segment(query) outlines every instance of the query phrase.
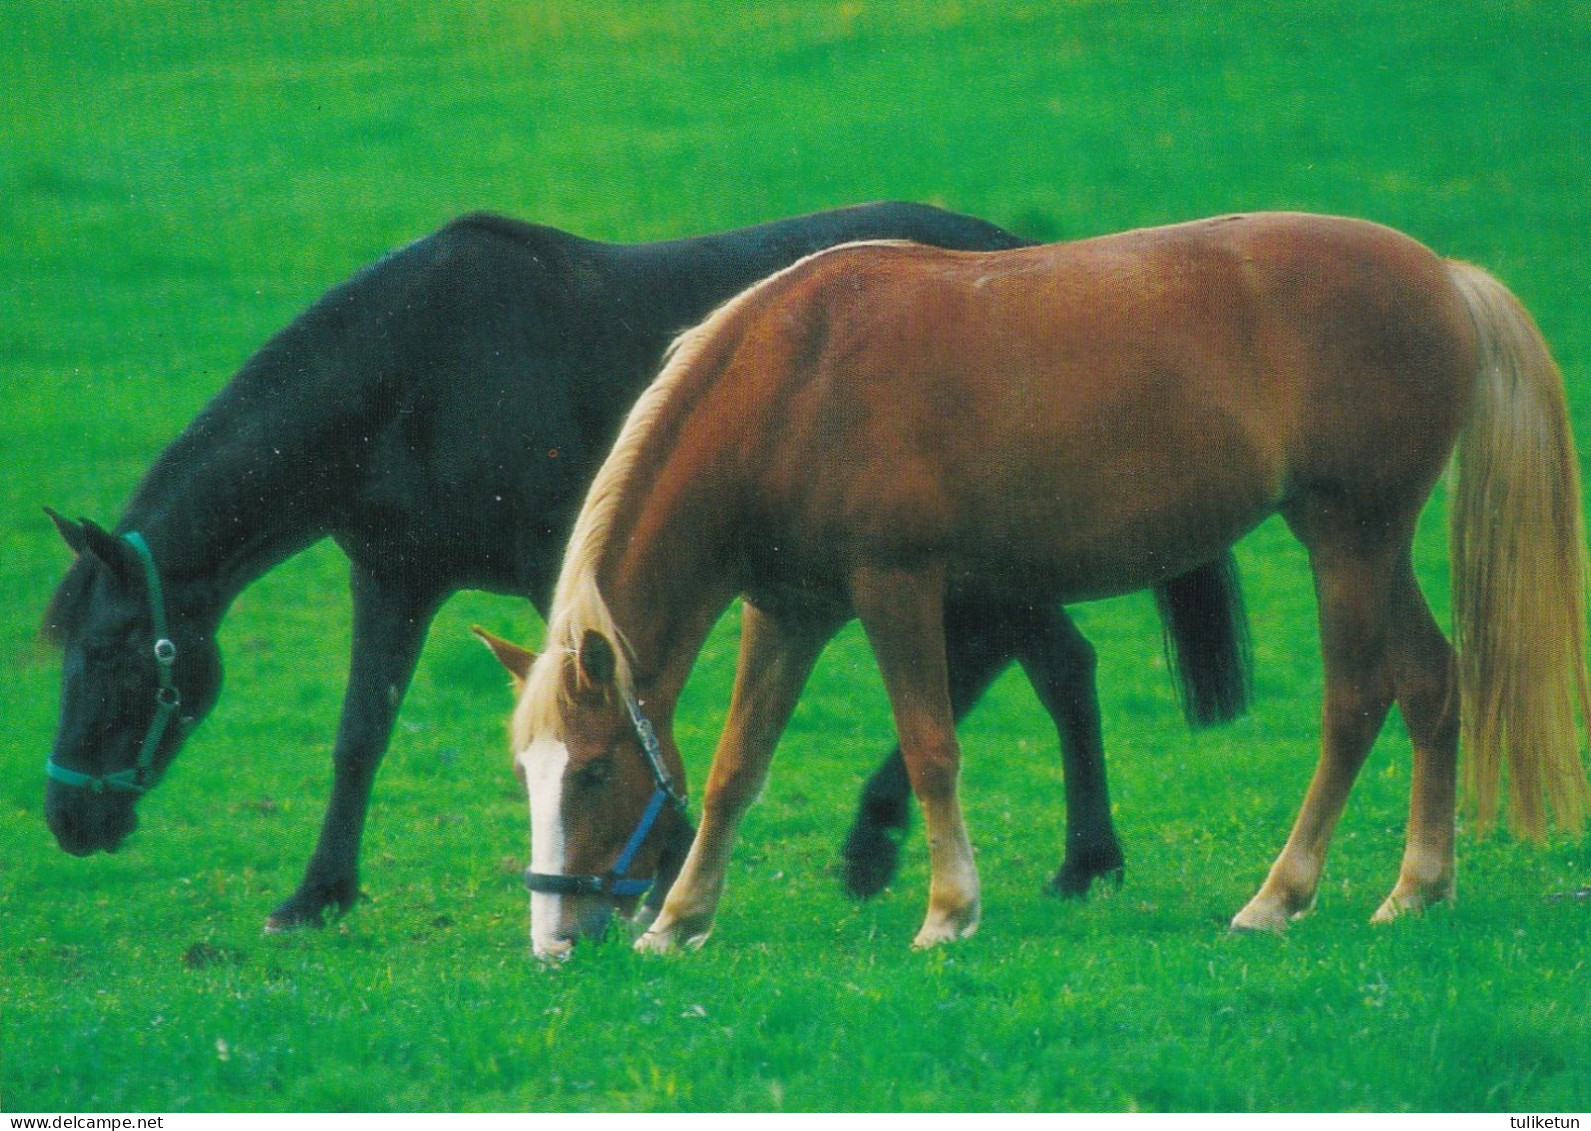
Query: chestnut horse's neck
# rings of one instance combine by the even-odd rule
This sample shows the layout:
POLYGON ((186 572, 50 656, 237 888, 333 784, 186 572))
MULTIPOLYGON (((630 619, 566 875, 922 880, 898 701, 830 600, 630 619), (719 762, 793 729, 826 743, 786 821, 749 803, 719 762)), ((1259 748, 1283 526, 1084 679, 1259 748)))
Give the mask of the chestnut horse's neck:
MULTIPOLYGON (((702 441, 700 415, 691 413, 704 392, 692 346, 699 329, 681 340, 665 370, 639 400, 591 488, 572 535, 549 617, 546 652, 576 653, 586 633, 595 631, 615 643, 617 689, 639 701, 661 731, 667 734, 675 701, 714 622, 745 584, 742 542, 746 531, 740 470, 732 445, 702 441)), ((560 683, 551 666, 537 665, 514 726, 521 746, 529 734, 556 731, 560 683)))
MULTIPOLYGON (((676 699, 712 626, 735 595, 749 588, 759 529, 750 487, 761 452, 741 442, 779 398, 776 382, 756 382, 760 366, 732 366, 742 342, 735 328, 773 282, 800 269, 819 254, 801 260, 729 300, 671 346, 663 370, 636 402, 589 491, 571 535, 550 611, 544 656, 577 655, 587 632, 596 632, 615 644, 617 690, 639 701, 666 735, 676 699)), ((564 687, 562 660, 535 664, 513 721, 514 745, 522 749, 534 735, 560 735, 564 687)))
POLYGON ((713 625, 744 585, 736 564, 734 512, 725 498, 702 498, 701 487, 711 482, 698 479, 689 495, 654 491, 636 501, 634 525, 627 522, 599 576, 612 616, 627 646, 635 695, 663 727, 713 625))

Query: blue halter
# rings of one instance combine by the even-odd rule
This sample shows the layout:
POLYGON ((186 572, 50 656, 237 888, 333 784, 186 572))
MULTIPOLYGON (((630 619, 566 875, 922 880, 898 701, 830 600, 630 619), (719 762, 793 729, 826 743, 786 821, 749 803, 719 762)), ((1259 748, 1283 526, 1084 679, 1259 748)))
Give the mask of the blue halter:
POLYGON ((46 773, 48 778, 64 785, 85 788, 97 794, 109 789, 143 794, 154 787, 153 762, 161 742, 180 705, 181 697, 174 680, 173 669, 177 656, 176 646, 169 637, 162 584, 151 552, 142 536, 133 530, 122 537, 134 549, 142 564, 149 595, 150 609, 155 638, 153 648, 158 685, 155 695, 156 710, 134 765, 109 774, 93 775, 70 769, 57 763, 52 756, 47 758, 46 773))
POLYGON ((637 825, 611 868, 603 875, 573 875, 538 873, 528 869, 524 873, 525 886, 533 893, 565 895, 603 895, 614 899, 642 895, 654 884, 654 878, 628 878, 625 874, 659 818, 665 805, 670 805, 683 817, 688 817, 686 798, 674 786, 663 763, 660 746, 652 725, 633 698, 626 698, 626 704, 634 729, 655 784, 654 791, 637 825))

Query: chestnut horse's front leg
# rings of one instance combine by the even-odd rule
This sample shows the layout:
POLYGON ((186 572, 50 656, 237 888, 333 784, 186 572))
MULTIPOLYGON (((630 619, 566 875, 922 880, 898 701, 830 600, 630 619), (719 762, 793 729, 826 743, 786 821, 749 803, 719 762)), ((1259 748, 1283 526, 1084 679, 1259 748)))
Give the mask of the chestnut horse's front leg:
POLYGON ((863 567, 851 579, 853 601, 875 655, 891 703, 899 742, 914 792, 922 806, 930 849, 931 880, 928 913, 913 945, 919 949, 968 936, 976 930, 980 913, 979 880, 956 791, 960 757, 949 696, 945 653, 942 570, 907 571, 863 567))
POLYGON ((726 726, 717 746, 703 796, 702 821, 685 861, 654 923, 635 943, 638 950, 659 952, 700 945, 710 933, 716 909, 724 888, 726 867, 740 820, 761 791, 773 753, 814 664, 837 624, 777 619, 748 602, 743 605, 740 648, 735 685, 726 726))

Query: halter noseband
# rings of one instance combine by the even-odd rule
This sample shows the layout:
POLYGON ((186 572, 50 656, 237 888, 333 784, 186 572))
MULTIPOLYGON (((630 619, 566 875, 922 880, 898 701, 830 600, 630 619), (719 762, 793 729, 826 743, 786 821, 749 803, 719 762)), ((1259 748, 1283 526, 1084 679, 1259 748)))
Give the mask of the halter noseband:
POLYGON ((528 869, 524 873, 525 887, 535 893, 565 895, 601 895, 616 899, 644 894, 654 884, 654 878, 627 878, 625 874, 656 823, 666 803, 688 821, 687 800, 675 787, 664 766, 659 743, 652 725, 633 698, 626 697, 626 704, 634 730, 654 781, 654 791, 637 825, 611 868, 603 875, 573 875, 538 873, 528 869))
POLYGON ((181 697, 174 680, 173 669, 177 656, 176 644, 169 637, 162 584, 151 552, 142 536, 134 530, 124 535, 122 539, 132 547, 142 564, 148 591, 155 640, 153 647, 158 685, 155 695, 156 710, 134 764, 126 769, 102 775, 93 775, 70 769, 57 763, 52 756, 47 758, 46 773, 48 778, 65 785, 84 788, 98 794, 110 789, 143 794, 157 783, 151 775, 155 754, 180 705, 181 697))

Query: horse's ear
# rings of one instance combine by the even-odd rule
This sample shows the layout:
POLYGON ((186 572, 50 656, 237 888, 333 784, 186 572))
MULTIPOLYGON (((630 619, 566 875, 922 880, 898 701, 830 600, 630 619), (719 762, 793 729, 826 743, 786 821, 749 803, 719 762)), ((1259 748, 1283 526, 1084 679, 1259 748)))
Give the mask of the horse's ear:
POLYGON ((516 696, 521 692, 536 657, 535 653, 500 637, 477 625, 470 629, 487 647, 510 674, 516 696))
POLYGON ((82 554, 86 548, 86 543, 82 529, 76 524, 67 519, 48 506, 42 508, 62 538, 75 554, 82 554))
POLYGON ((580 672, 583 680, 589 685, 604 689, 611 686, 615 679, 616 661, 612 646, 606 637, 593 630, 587 630, 582 638, 578 656, 580 672))
POLYGON ((112 571, 119 581, 128 586, 133 585, 140 575, 140 564, 133 549, 124 541, 106 531, 91 520, 84 518, 79 520, 78 526, 84 541, 86 551, 112 571))

